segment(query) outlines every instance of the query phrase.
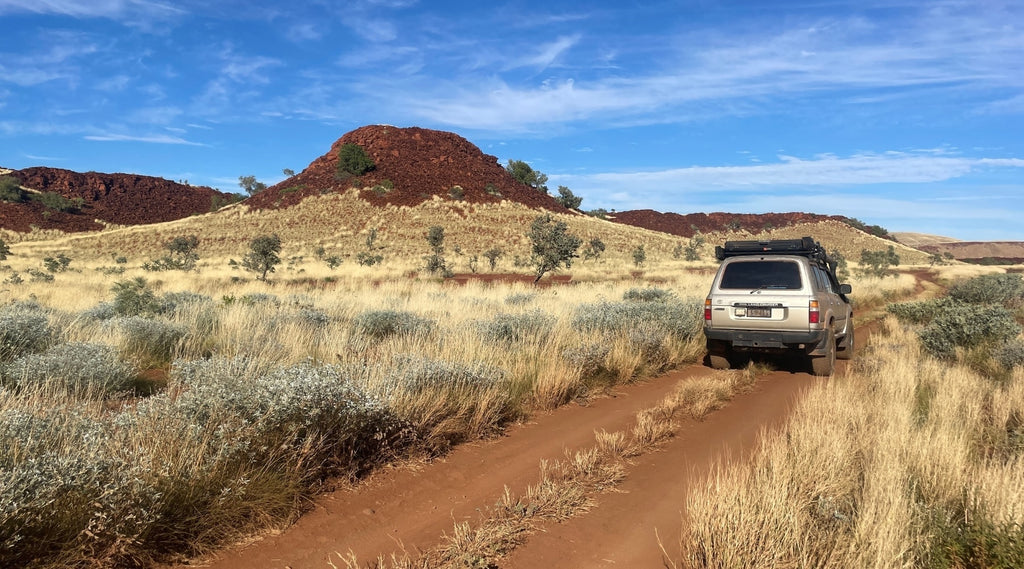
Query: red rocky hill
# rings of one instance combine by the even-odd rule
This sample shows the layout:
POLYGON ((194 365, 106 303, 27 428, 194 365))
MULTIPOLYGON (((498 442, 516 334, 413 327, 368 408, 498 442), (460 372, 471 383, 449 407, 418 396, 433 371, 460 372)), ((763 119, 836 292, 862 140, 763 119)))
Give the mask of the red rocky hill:
POLYGON ((486 203, 507 200, 553 211, 566 211, 553 196, 540 192, 517 181, 511 177, 495 156, 485 154, 477 147, 462 137, 453 133, 414 127, 405 128, 383 125, 370 125, 348 132, 335 142, 327 153, 315 160, 302 172, 271 187, 246 201, 247 205, 258 209, 286 207, 297 203, 307 196, 330 192, 341 192, 353 187, 360 187, 360 196, 368 202, 378 206, 387 204, 412 206, 437 196, 447 200, 463 200, 470 203, 486 203), (374 163, 374 169, 355 179, 338 177, 339 149, 347 143, 359 144, 374 163))
MULTIPOLYGON (((62 212, 47 208, 39 200, 29 199, 21 203, 0 202, 0 228, 21 232, 30 231, 33 226, 43 229, 57 229, 70 232, 99 230, 104 226, 96 220, 119 225, 136 225, 169 221, 211 211, 215 203, 227 203, 232 195, 211 188, 181 184, 161 178, 121 173, 80 173, 68 170, 42 167, 19 169, 6 174, 20 181, 21 186, 42 193, 54 193, 81 204, 76 211, 62 212)), ((26 194, 31 199, 33 191, 26 194)))
MULTIPOLYGON (((833 216, 798 212, 754 214, 741 214, 720 212, 683 214, 658 212, 653 210, 633 210, 610 214, 609 219, 616 222, 685 237, 693 237, 695 234, 729 230, 744 230, 754 233, 775 228, 781 228, 803 223, 812 223, 831 220, 846 223, 870 233, 870 228, 866 228, 854 220, 841 216, 833 216)), ((887 234, 878 236, 891 239, 887 234)))

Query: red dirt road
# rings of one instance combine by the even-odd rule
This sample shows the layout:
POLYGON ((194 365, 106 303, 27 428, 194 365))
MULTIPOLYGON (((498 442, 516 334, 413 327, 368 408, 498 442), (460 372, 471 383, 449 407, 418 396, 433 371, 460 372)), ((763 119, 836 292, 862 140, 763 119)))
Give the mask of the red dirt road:
MULTIPOLYGON (((596 399, 586 406, 571 405, 536 417, 531 423, 513 428, 499 439, 459 447, 442 460, 415 469, 401 468, 379 473, 353 490, 340 490, 319 499, 316 508, 283 533, 219 553, 207 565, 219 569, 262 568, 325 569, 331 559, 340 565, 338 554, 353 551, 363 565, 403 549, 413 554, 438 544, 443 534, 451 532, 454 521, 476 520, 483 509, 494 504, 506 486, 518 494, 538 479, 540 460, 563 458, 565 451, 594 446, 594 430, 620 431, 631 427, 639 410, 655 406, 682 381, 710 372, 702 366, 691 366, 644 383, 619 387, 612 397, 596 399)), ((588 513, 530 536, 527 542, 498 565, 514 568, 604 566, 631 567, 662 567, 661 554, 655 535, 656 528, 670 553, 674 550, 681 526, 680 512, 688 485, 706 474, 722 455, 737 456, 752 446, 762 428, 781 425, 802 389, 818 380, 804 373, 775 372, 760 378, 751 392, 739 396, 701 422, 687 421, 663 448, 635 459, 618 491, 597 496, 597 506, 588 513)))

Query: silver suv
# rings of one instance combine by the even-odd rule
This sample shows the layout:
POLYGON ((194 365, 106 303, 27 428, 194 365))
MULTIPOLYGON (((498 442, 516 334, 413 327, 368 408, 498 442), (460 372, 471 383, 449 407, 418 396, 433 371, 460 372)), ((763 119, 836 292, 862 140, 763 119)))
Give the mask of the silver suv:
POLYGON ((853 356, 854 342, 853 311, 847 296, 851 291, 850 284, 840 284, 836 276, 835 265, 822 246, 810 237, 799 239, 760 241, 727 241, 724 247, 716 247, 716 256, 722 262, 705 301, 704 314, 704 330, 707 340, 708 364, 715 369, 727 369, 752 352, 769 353, 796 353, 807 359, 813 374, 823 376, 833 375, 836 358, 849 359, 853 356))

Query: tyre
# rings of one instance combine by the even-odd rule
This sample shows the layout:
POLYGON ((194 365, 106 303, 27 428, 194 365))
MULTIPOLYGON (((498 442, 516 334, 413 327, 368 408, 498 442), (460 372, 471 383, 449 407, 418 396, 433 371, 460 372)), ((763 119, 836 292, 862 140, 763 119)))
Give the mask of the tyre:
POLYGON ((711 368, 719 370, 727 370, 731 368, 730 362, 728 357, 722 355, 712 354, 708 354, 708 362, 711 368))
POLYGON ((836 357, 837 359, 846 360, 852 359, 855 347, 855 329, 851 321, 846 335, 837 343, 836 357))
POLYGON ((830 376, 834 373, 836 357, 836 349, 834 333, 830 328, 827 333, 825 343, 826 355, 814 356, 810 357, 811 370, 813 374, 817 376, 830 376))

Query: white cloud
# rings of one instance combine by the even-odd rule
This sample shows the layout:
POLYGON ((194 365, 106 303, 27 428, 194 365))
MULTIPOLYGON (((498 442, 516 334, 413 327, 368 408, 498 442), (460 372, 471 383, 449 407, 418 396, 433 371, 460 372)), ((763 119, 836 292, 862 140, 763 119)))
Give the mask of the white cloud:
POLYGON ((649 188, 651 192, 680 191, 719 192, 730 190, 775 186, 780 187, 856 185, 939 182, 962 177, 970 173, 989 168, 1024 168, 1024 159, 1000 159, 935 156, 926 154, 889 153, 856 155, 844 158, 827 155, 809 160, 788 156, 779 156, 779 162, 737 166, 700 166, 652 171, 599 173, 583 175, 549 175, 552 182, 606 194, 628 191, 635 188, 649 188))
POLYGON ((87 135, 82 138, 93 141, 114 142, 138 142, 160 144, 199 146, 206 146, 205 144, 189 141, 179 137, 159 134, 155 135, 142 136, 119 134, 103 134, 99 135, 87 135))
POLYGON ((117 18, 132 14, 167 15, 184 13, 184 11, 177 7, 162 3, 139 0, 0 0, 0 14, 7 13, 25 12, 43 14, 54 14, 75 17, 94 17, 117 18))

